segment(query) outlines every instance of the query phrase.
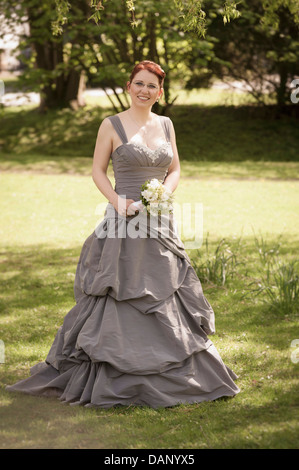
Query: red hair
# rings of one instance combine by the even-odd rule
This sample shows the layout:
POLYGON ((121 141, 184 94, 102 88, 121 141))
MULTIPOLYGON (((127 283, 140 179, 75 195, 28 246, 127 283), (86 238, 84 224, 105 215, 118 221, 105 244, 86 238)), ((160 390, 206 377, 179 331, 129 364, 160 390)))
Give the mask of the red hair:
POLYGON ((131 83, 136 74, 142 70, 146 70, 156 75, 159 81, 160 87, 162 87, 164 82, 165 75, 166 75, 163 69, 156 63, 152 61, 146 60, 144 60, 135 65, 130 76, 130 81, 131 83))

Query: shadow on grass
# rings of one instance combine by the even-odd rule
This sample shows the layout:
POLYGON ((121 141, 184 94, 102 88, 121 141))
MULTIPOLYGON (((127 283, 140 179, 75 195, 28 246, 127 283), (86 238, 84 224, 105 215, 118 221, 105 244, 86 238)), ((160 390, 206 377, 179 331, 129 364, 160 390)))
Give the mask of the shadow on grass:
MULTIPOLYGON (((296 448, 298 427, 294 419, 294 413, 298 411, 298 366, 291 363, 288 348, 294 333, 294 322, 279 318, 264 310, 260 305, 249 302, 239 303, 231 294, 234 282, 227 291, 215 288, 214 297, 225 308, 216 312, 216 321, 220 334, 216 336, 216 345, 224 360, 239 376, 238 384, 242 392, 233 399, 224 399, 196 405, 180 405, 172 408, 155 410, 137 407, 120 407, 107 410, 99 409, 88 409, 61 404, 57 399, 41 398, 9 393, 3 390, 4 385, 28 376, 28 368, 35 363, 39 354, 49 348, 64 317, 74 305, 73 282, 81 247, 69 249, 51 249, 46 246, 9 247, 1 249, 2 307, 1 312, 3 339, 7 345, 7 363, 2 367, 1 424, 3 431, 2 448, 142 448, 289 448, 296 448), (230 350, 232 344, 235 348, 230 350)), ((244 247, 252 246, 254 240, 244 239, 244 247)), ((295 248, 295 239, 291 249, 295 248)))
POLYGON ((235 162, 231 161, 226 162, 224 161, 194 161, 190 162, 186 160, 181 160, 181 176, 185 178, 200 179, 215 178, 241 180, 281 180, 285 181, 286 180, 298 181, 299 162, 271 161, 261 161, 247 160, 235 162))
POLYGON ((1 311, 3 315, 18 308, 26 308, 37 307, 40 305, 51 305, 56 304, 58 299, 69 295, 71 290, 73 279, 81 248, 76 249, 72 248, 66 249, 50 249, 41 245, 37 247, 30 246, 13 250, 9 248, 0 252, 0 272, 2 275, 2 283, 3 291, 8 297, 10 302, 6 302, 1 311))
POLYGON ((194 106, 173 106, 171 116, 175 126, 179 152, 182 160, 197 161, 229 162, 250 160, 255 161, 298 161, 298 152, 299 138, 296 130, 298 126, 298 118, 285 115, 276 118, 273 107, 266 107, 262 108, 250 106, 242 106, 236 107, 230 106, 204 107, 194 106))
MULTIPOLYGON (((284 161, 293 162, 298 161, 298 153, 299 139, 297 130, 298 126, 298 119, 284 114, 277 119, 271 107, 262 108, 250 106, 225 106, 205 107, 196 105, 184 106, 175 105, 171 109, 171 117, 175 126, 180 157, 182 161, 199 161, 227 162, 234 161, 239 162, 247 160, 256 161, 284 161)), ((0 147, 3 153, 28 154, 43 154, 49 156, 57 156, 62 155, 71 157, 82 156, 88 157, 93 155, 97 132, 103 118, 114 113, 111 109, 104 109, 87 107, 76 111, 66 109, 55 111, 51 111, 41 116, 34 110, 6 110, 2 120, 0 134, 0 147)))
POLYGON ((2 392, 3 405, 0 413, 3 432, 1 443, 1 448, 80 448, 125 449, 157 449, 170 448, 186 449, 221 448, 225 449, 297 448, 298 428, 295 415, 298 411, 297 390, 295 385, 287 387, 286 392, 273 394, 273 386, 266 384, 259 387, 248 385, 234 398, 225 398, 214 401, 190 405, 180 405, 169 408, 153 410, 147 407, 116 407, 108 409, 75 407, 62 404, 55 398, 32 397, 21 394, 2 392))
POLYGON ((0 156, 0 166, 2 171, 24 172, 28 173, 35 172, 33 173, 52 174, 71 174, 91 176, 92 172, 92 155, 85 157, 79 157, 73 156, 72 158, 68 157, 54 156, 56 155, 49 156, 42 154, 2 154, 0 156))
POLYGON ((98 129, 105 115, 110 114, 107 110, 104 111, 98 108, 92 108, 89 107, 76 111, 68 109, 56 110, 52 110, 43 115, 41 115, 34 110, 8 110, 3 116, 0 134, 0 142, 1 150, 5 153, 11 153, 20 154, 33 153, 43 154, 49 156, 56 156, 63 155, 71 157, 76 156, 92 156, 98 129))

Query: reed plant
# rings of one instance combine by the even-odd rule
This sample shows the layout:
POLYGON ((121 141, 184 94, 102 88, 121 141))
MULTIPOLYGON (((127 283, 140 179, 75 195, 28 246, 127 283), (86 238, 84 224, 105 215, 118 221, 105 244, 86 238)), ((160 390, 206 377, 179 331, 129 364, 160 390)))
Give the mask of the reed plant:
POLYGON ((198 258, 193 261, 193 266, 201 282, 222 286, 226 285, 229 281, 234 279, 236 275, 238 267, 245 264, 238 259, 238 248, 240 245, 241 236, 238 240, 236 248, 235 250, 226 238, 222 238, 216 245, 214 252, 212 254, 209 244, 209 232, 206 237, 204 245, 205 249, 205 254, 202 256, 198 250, 199 260, 198 258))
POLYGON ((251 298, 261 296, 262 301, 272 310, 276 313, 283 315, 297 314, 299 311, 299 276, 298 261, 294 260, 289 262, 283 262, 278 256, 267 261, 260 270, 260 278, 249 283, 247 292, 242 298, 249 294, 251 298))
POLYGON ((197 274, 202 283, 214 286, 227 287, 237 278, 246 282, 240 300, 249 299, 253 300, 258 297, 271 310, 282 315, 296 314, 299 310, 299 277, 298 260, 284 261, 279 255, 279 250, 281 245, 281 241, 277 241, 272 244, 262 236, 258 237, 255 234, 254 239, 255 252, 253 256, 256 274, 252 276, 248 272, 248 255, 245 251, 241 249, 241 237, 238 238, 237 242, 224 238, 216 242, 214 250, 210 250, 209 233, 206 237, 204 245, 205 252, 199 251, 193 256, 192 263, 197 274))
POLYGON ((273 312, 283 315, 296 314, 299 310, 299 277, 298 260, 283 260, 280 254, 281 241, 278 239, 273 245, 262 236, 259 237, 255 235, 254 242, 256 249, 256 259, 255 264, 257 275, 247 283, 244 294, 241 299, 249 298, 253 299, 259 297, 264 304, 273 312))

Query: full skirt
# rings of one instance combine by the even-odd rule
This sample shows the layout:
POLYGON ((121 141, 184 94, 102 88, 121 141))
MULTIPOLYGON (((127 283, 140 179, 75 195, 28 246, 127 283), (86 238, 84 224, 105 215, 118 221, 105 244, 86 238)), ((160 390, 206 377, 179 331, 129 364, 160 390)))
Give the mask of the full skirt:
POLYGON ((42 396, 55 396, 68 403, 107 408, 118 405, 138 405, 156 408, 214 400, 223 396, 234 396, 240 391, 234 381, 238 377, 223 361, 213 343, 208 337, 215 332, 215 318, 213 309, 205 297, 199 280, 175 228, 173 218, 167 218, 167 236, 163 231, 163 223, 153 231, 147 223, 141 227, 138 237, 128 236, 128 219, 115 216, 107 211, 103 220, 83 245, 77 267, 74 286, 75 304, 66 316, 62 325, 58 331, 45 361, 32 366, 30 377, 6 388, 7 390, 42 396))

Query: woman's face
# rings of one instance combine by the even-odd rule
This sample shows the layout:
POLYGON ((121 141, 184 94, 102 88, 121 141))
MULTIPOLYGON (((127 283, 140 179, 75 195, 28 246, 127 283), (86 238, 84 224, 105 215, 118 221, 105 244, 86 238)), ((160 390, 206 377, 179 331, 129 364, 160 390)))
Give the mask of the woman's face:
POLYGON ((153 73, 146 70, 142 70, 136 74, 131 82, 127 82, 127 89, 131 97, 133 103, 139 106, 143 106, 150 107, 159 99, 163 92, 163 90, 160 86, 158 77, 153 73))

